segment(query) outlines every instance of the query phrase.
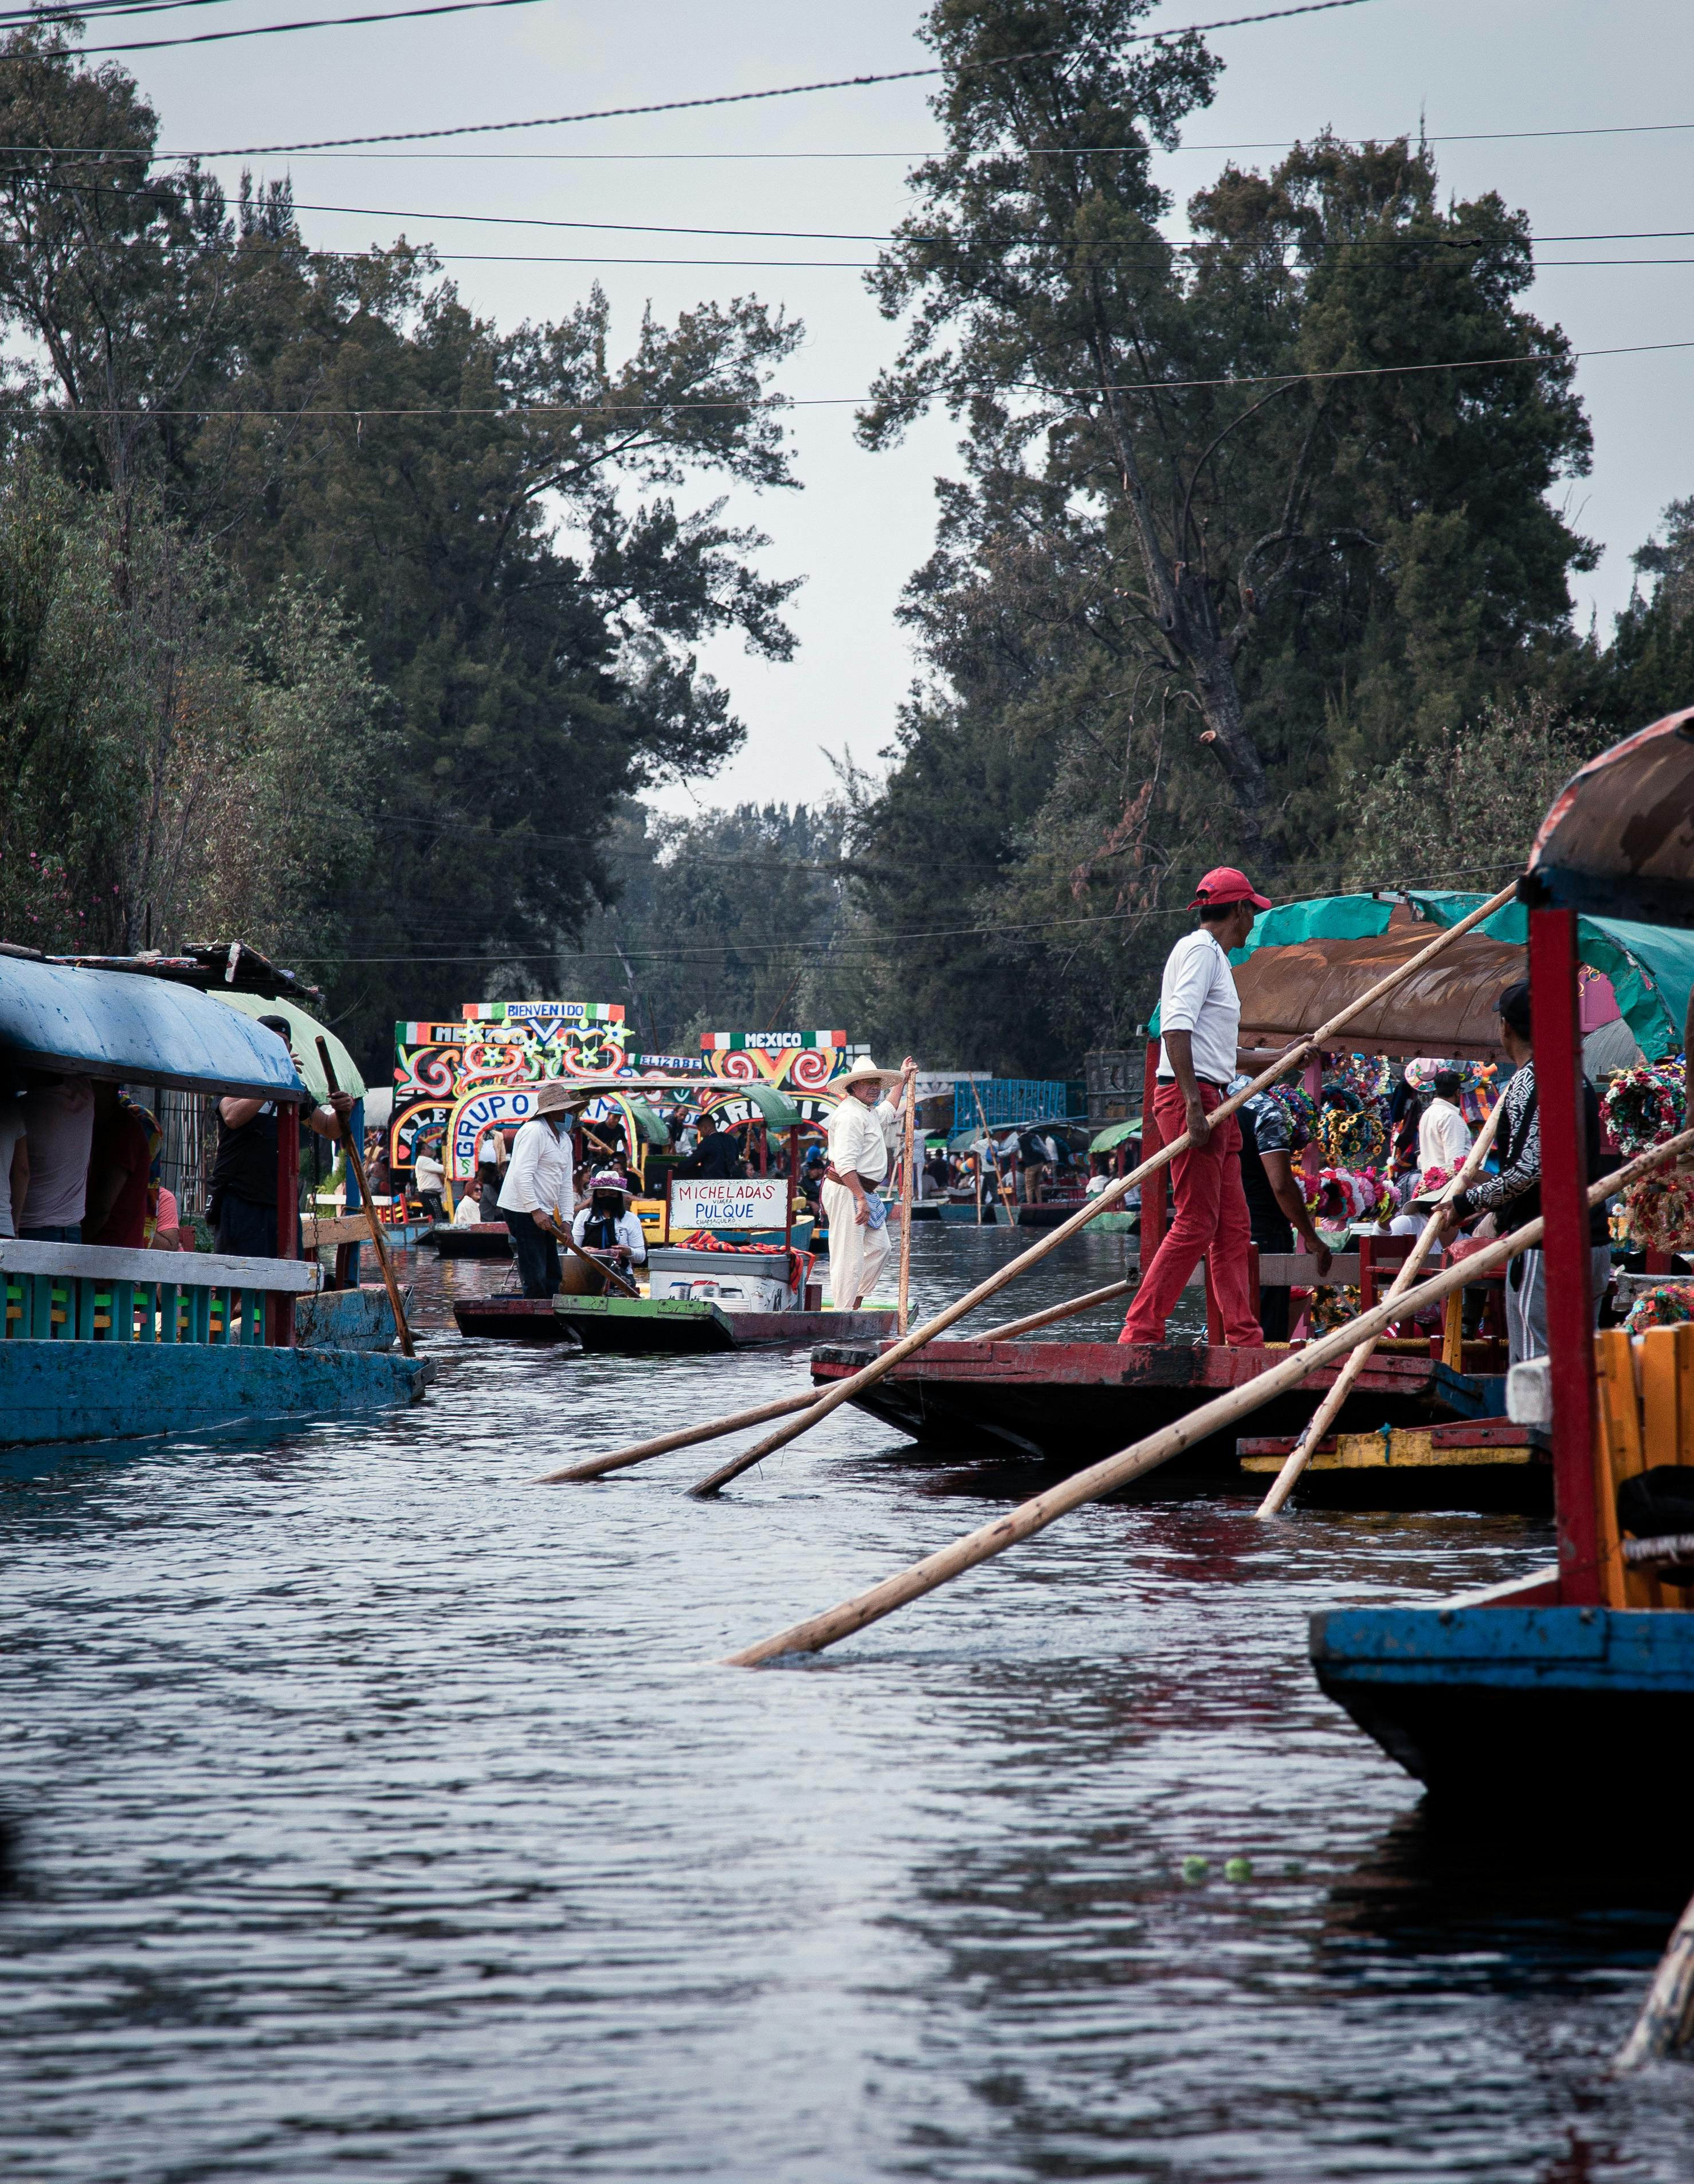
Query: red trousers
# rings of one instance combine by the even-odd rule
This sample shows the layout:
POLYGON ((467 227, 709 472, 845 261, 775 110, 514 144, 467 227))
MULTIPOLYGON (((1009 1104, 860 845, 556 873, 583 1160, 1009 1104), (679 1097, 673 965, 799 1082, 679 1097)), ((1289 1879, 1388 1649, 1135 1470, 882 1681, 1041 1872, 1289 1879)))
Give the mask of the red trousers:
MULTIPOLYGON (((1212 1284, 1223 1320, 1224 1342, 1232 1348, 1262 1348, 1264 1337, 1251 1307, 1249 1266, 1251 1223, 1241 1178, 1240 1128, 1233 1116, 1212 1128, 1204 1147, 1179 1153, 1170 1164, 1174 1203, 1174 1217, 1151 1264, 1145 1264, 1119 1341, 1158 1345, 1165 1340, 1166 1322, 1201 1258, 1210 1250, 1212 1284)), ((1181 1134, 1187 1128, 1186 1103, 1175 1084, 1160 1080, 1152 1107, 1162 1144, 1181 1134)), ((1201 1085, 1201 1100, 1209 1114, 1223 1095, 1212 1086, 1201 1085)))

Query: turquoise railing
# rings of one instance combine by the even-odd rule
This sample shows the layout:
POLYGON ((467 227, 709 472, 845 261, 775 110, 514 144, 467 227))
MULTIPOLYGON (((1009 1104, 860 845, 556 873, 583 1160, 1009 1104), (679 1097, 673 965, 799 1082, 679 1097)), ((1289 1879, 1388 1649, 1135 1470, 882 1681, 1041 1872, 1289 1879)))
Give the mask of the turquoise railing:
POLYGON ((295 1295, 319 1286, 320 1268, 304 1262, 43 1244, 0 1239, 0 1279, 4 1283, 4 1340, 258 1346, 267 1340, 267 1297, 295 1295))

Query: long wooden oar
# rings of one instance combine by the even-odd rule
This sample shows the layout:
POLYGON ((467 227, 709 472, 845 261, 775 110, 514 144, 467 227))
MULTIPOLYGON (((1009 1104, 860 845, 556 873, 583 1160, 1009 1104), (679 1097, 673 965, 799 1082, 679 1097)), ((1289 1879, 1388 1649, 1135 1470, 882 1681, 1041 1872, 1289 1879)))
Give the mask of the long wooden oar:
MULTIPOLYGON (((841 1382, 809 1406, 812 1413, 782 1436, 750 1451, 741 1468, 744 1468, 869 1385, 1058 1247, 1190 1145, 1186 1132, 1162 1145, 1137 1167, 1113 1181, 1095 1199, 933 1318, 879 1356, 858 1373, 841 1382)), ((1425 949, 1366 991, 1309 1036, 1295 1043, 1238 1094, 1227 1096, 1208 1118, 1214 1126, 1234 1112, 1245 1101, 1298 1065, 1395 987, 1513 898, 1515 884, 1501 891, 1458 923, 1442 930, 1425 949)), ((663 1436, 667 1450, 709 1440, 738 1430, 743 1422, 738 1417, 709 1421, 689 1429, 688 1442, 663 1436)), ((630 1450, 614 1451, 605 1469, 621 1468, 630 1450)), ((571 1468, 574 1476, 598 1476, 578 1467, 571 1468)))
POLYGON ((993 1328, 971 1337, 973 1341, 989 1343, 1007 1340, 1133 1293, 1137 1284, 1126 1279, 993 1328))
MULTIPOLYGON (((339 1117, 339 1139, 351 1173, 355 1178, 394 1318, 398 1340, 403 1355, 410 1358, 415 1355, 413 1339, 376 1208, 371 1199, 361 1155, 355 1144, 348 1118, 339 1117)), ((341 1090, 326 1040, 320 1034, 315 1040, 329 1091, 332 1095, 341 1090)))
MULTIPOLYGON (((728 1657, 725 1665, 753 1666, 785 1654, 821 1651, 1050 1525, 1060 1516, 1134 1480, 1328 1365, 1403 1314, 1434 1301, 1541 1241, 1545 1223, 1539 1217, 1396 1298, 1390 1298, 1263 1373, 1113 1456, 1098 1462, 847 1602, 728 1657)), ((1694 1129, 1648 1151, 1588 1189, 1587 1202, 1594 1206, 1657 1167, 1694 1148, 1694 1129)))
POLYGON ((576 1241, 571 1231, 571 1223, 554 1210, 555 1232, 559 1240, 598 1273, 617 1284, 627 1295, 639 1301, 641 1294, 638 1286, 632 1284, 611 1267, 591 1254, 576 1241))
MULTIPOLYGON (((1185 1131, 1049 1234, 1042 1244, 1019 1256, 922 1328, 882 1352, 857 1373, 832 1384, 815 1403, 812 1412, 786 1424, 688 1490, 694 1498, 707 1497, 868 1388, 972 1308, 1073 1234, 1146 1175, 1189 1146, 1189 1134, 1185 1131)), ((1458 923, 1444 930, 1436 940, 1284 1053, 1240 1092, 1226 1097, 1208 1117, 1214 1128, 1247 1100, 1329 1041, 1350 1022, 1468 930, 1514 898, 1516 883, 1499 893, 1458 923)))
POLYGON ((1619 2072, 1636 2069, 1646 2062, 1664 2057, 1694 2039, 1694 1901, 1691 1901, 1674 1929, 1631 2035, 1615 2059, 1612 2068, 1619 2072))
MULTIPOLYGON (((1283 1507, 1311 1456, 1320 1444, 1377 1347, 1377 1337, 1360 1343, 1313 1414, 1255 1514, 1258 1519, 1268 1519, 1283 1507)), ((1440 1234, 1444 1209, 1468 1187, 1481 1167, 1494 1140, 1504 1106, 1503 1095, 1497 1099, 1457 1173, 1449 1182, 1386 1294, 1389 1300, 1401 1297, 1410 1287, 1440 1234)))

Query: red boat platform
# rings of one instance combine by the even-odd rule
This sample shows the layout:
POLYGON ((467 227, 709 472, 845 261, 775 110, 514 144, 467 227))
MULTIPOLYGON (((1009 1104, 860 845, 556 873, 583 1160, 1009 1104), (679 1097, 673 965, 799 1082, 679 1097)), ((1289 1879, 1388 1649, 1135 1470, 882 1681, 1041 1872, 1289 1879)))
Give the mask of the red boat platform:
MULTIPOLYGON (((1287 1350, 1029 1341, 979 1342, 935 1340, 853 1401, 868 1412, 941 1451, 985 1454, 1009 1451, 1074 1467, 1124 1446, 1284 1361, 1287 1350)), ((1377 1351, 1344 1405, 1336 1425, 1342 1433, 1419 1427, 1497 1414, 1504 1408, 1499 1384, 1456 1371, 1425 1354, 1377 1351)), ((1290 1435, 1303 1428, 1319 1395, 1333 1384, 1339 1367, 1315 1371, 1303 1385, 1272 1399, 1253 1418, 1261 1431, 1290 1435)), ((1234 1428, 1195 1445, 1171 1469, 1240 1477, 1234 1428)), ((813 1351, 813 1383, 821 1386, 848 1377, 873 1359, 876 1347, 836 1343, 813 1351)))

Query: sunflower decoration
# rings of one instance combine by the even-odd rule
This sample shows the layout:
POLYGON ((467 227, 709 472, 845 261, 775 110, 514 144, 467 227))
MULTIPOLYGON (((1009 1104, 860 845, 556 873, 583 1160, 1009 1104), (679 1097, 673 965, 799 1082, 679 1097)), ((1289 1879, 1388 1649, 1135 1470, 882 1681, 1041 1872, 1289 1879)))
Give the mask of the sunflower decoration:
POLYGON ((1680 1061, 1673 1061, 1621 1070, 1613 1079, 1600 1107, 1602 1123, 1616 1146, 1631 1156, 1669 1139, 1681 1129, 1686 1108, 1685 1067, 1680 1061))
POLYGON ((1372 1167, 1383 1160, 1388 1150, 1388 1131, 1374 1100, 1368 1103, 1347 1087, 1325 1085, 1325 1105, 1318 1119, 1317 1137, 1326 1162, 1335 1168, 1353 1170, 1372 1167))

